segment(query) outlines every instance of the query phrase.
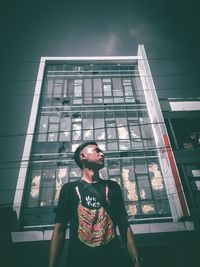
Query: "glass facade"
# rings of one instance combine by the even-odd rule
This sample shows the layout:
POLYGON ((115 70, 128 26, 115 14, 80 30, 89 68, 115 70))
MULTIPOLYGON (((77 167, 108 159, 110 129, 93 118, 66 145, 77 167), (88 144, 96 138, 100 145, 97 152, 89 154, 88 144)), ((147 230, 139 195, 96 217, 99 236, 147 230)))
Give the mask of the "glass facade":
POLYGON ((106 160, 105 168, 101 172, 102 178, 116 180, 121 186, 130 221, 134 223, 141 221, 162 219, 171 217, 171 213, 167 193, 161 168, 152 127, 138 72, 137 65, 121 63, 81 64, 70 64, 64 63, 60 64, 48 63, 45 69, 35 131, 28 170, 21 214, 21 226, 49 225, 53 223, 60 190, 63 184, 81 178, 81 171, 73 161, 73 153, 78 145, 85 141, 95 140, 104 152, 106 160))

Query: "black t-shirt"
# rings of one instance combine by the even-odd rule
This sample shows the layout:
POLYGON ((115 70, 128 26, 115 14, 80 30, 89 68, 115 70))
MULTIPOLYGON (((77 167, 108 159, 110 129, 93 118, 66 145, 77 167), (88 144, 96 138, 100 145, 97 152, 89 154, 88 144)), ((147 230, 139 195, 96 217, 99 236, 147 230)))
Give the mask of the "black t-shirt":
POLYGON ((67 226, 69 222, 70 236, 67 267, 71 267, 80 266, 84 267, 97 266, 117 266, 117 251, 119 248, 119 242, 116 233, 116 226, 118 225, 118 221, 121 216, 127 216, 127 215, 122 196, 121 188, 116 182, 109 180, 104 180, 100 179, 97 183, 93 183, 92 186, 100 193, 101 197, 107 204, 102 204, 98 198, 79 181, 71 182, 64 185, 61 190, 56 214, 55 223, 63 223, 67 226))

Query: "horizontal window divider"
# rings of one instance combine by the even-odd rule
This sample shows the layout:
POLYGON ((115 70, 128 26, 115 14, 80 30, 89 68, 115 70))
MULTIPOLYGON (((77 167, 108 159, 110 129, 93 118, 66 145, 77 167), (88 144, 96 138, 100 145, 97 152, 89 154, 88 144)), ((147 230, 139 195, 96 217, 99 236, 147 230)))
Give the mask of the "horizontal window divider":
POLYGON ((97 108, 99 107, 101 108, 111 106, 115 107, 118 106, 123 106, 121 107, 127 106, 125 107, 130 106, 147 106, 147 104, 145 103, 130 103, 132 104, 127 103, 125 104, 118 103, 114 104, 111 104, 107 105, 103 104, 87 105, 81 105, 63 106, 60 105, 56 106, 46 106, 42 107, 43 109, 54 108, 75 108, 73 107, 80 108, 78 107, 82 108, 86 108, 89 107, 89 108, 93 107, 97 108))
MULTIPOLYGON (((114 160, 125 159, 123 158, 128 159, 142 159, 159 158, 156 154, 155 156, 149 155, 143 155, 139 156, 123 156, 111 157, 104 159, 107 160, 114 160)), ((59 164, 60 163, 65 163, 74 162, 74 160, 72 159, 67 159, 55 158, 57 159, 41 160, 37 160, 31 161, 29 162, 34 164, 45 163, 53 163, 51 162, 59 164)), ((118 150, 118 153, 123 153, 123 152, 127 153, 127 151, 121 151, 119 152, 118 150)))
POLYGON ((80 110, 74 111, 76 110, 70 111, 61 110, 59 111, 42 111, 41 114, 56 113, 54 112, 59 113, 65 113, 63 112, 73 113, 77 112, 82 113, 87 113, 102 112, 108 112, 123 111, 127 112, 130 111, 147 111, 147 109, 141 108, 142 109, 137 110, 139 109, 122 109, 106 110, 80 110))
POLYGON ((122 74, 118 73, 120 74, 98 74, 100 75, 94 74, 88 75, 78 74, 74 75, 76 74, 72 75, 58 75, 60 74, 54 75, 47 75, 46 79, 47 78, 54 78, 69 77, 78 77, 82 78, 87 77, 140 77, 140 75, 138 74, 122 74))
POLYGON ((134 70, 128 69, 126 70, 82 70, 84 71, 78 70, 79 71, 75 70, 70 70, 72 71, 65 70, 49 71, 46 72, 49 73, 76 73, 80 74, 89 73, 93 74, 93 72, 97 72, 99 73, 104 72, 102 73, 110 72, 108 73, 113 72, 139 72, 139 70, 137 69, 132 69, 134 70))
POLYGON ((61 156, 62 155, 66 155, 66 153, 69 154, 73 154, 73 152, 65 152, 61 153, 57 152, 59 153, 47 153, 37 154, 33 154, 32 157, 39 156, 47 156, 56 155, 61 156))
POLYGON ((71 159, 62 159, 62 160, 58 158, 59 159, 52 159, 54 160, 51 159, 47 160, 33 161, 31 162, 35 164, 42 163, 51 163, 52 162, 57 164, 58 163, 63 163, 74 162, 74 160, 73 159, 69 160, 71 159))

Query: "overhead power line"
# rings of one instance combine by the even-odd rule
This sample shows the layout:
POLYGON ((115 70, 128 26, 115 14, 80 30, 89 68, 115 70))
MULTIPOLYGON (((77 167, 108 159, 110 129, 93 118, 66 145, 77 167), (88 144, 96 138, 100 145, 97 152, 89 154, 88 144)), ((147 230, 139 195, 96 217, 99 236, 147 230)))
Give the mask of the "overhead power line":
MULTIPOLYGON (((16 189, 14 188, 10 189, 0 189, 0 192, 15 192, 24 190, 24 188, 19 189, 19 188, 16 189)), ((34 191, 35 190, 39 190, 44 189, 52 188, 55 186, 45 186, 41 185, 39 186, 33 186, 34 191)), ((152 187, 150 186, 138 186, 141 187, 143 189, 152 189, 152 187)), ((153 189, 160 189, 160 185, 156 186, 154 186, 153 189)), ((171 176, 165 176, 166 180, 168 178, 174 178, 171 176)), ((174 186, 175 185, 169 185, 168 188, 171 187, 173 190, 174 186)), ((181 185, 176 185, 176 188, 180 188, 181 190, 181 185)), ((167 195, 176 195, 176 193, 170 193, 167 195)), ((58 188, 60 188, 63 186, 61 185, 57 186, 54 187, 58 188)), ((56 181, 56 177, 55 179, 52 178, 53 181, 56 181)), ((77 180, 80 178, 78 175, 77 180)), ((131 182, 136 182, 134 181, 128 181, 131 182)), ((41 179, 41 184, 42 182, 42 177, 41 179)), ((121 180, 123 181, 123 177, 121 180)), ((150 180, 148 177, 148 181, 150 180)), ((30 188, 31 190, 31 185, 30 188)), ((140 190, 135 190, 138 191, 140 190)), ((130 191, 132 191, 131 189, 130 191)), ((15 204, 17 204, 16 202, 15 204)))
MULTIPOLYGON (((133 93, 136 92, 153 91, 161 91, 183 90, 198 89, 200 88, 200 86, 190 86, 186 87, 184 86, 182 87, 175 87, 159 88, 157 86, 154 90, 154 88, 142 89, 137 89, 133 88, 133 93)), ((11 94, 9 93, 5 95, 9 96, 7 97, 12 96, 10 97, 15 96, 41 96, 41 98, 44 96, 52 96, 52 99, 56 98, 52 95, 54 94, 47 93, 35 94, 34 93, 28 94, 14 94, 16 93, 11 94)), ((78 98, 73 94, 75 93, 67 93, 67 96, 65 97, 63 95, 59 98, 68 98, 68 97, 73 98, 78 98)), ((89 92, 85 92, 84 91, 83 96, 87 95, 90 96, 95 95, 96 92, 93 91, 92 94, 89 92)), ((140 97, 145 95, 143 94, 137 94, 132 97, 135 98, 140 97)), ((114 89, 114 90, 110 91, 114 94, 116 92, 122 92, 124 91, 114 89)), ((110 97, 119 97, 117 96, 113 96, 113 95, 110 97)), ((99 98, 101 97, 97 97, 95 98, 99 98)), ((125 91, 124 92, 125 94, 125 91)), ((116 104, 117 106, 117 103, 116 104)))
MULTIPOLYGON (((165 126, 165 122, 159 122, 161 121, 157 122, 152 123, 152 122, 143 123, 137 122, 139 123, 129 123, 124 125, 114 126, 95 127, 89 128, 84 128, 73 130, 66 130, 50 131, 42 132, 26 133, 12 134, 8 134, 0 135, 0 138, 15 137, 28 136, 32 136, 41 134, 45 134, 62 133, 66 133, 64 132, 70 133, 86 131, 90 131, 108 129, 117 129, 132 126, 138 126, 155 125, 164 124, 165 126)), ((115 120, 114 122, 112 122, 110 123, 116 124, 115 120)), ((141 139, 141 137, 139 137, 135 139, 141 139)), ((113 111, 114 113, 114 110, 110 110, 108 111, 113 111)), ((100 139, 99 141, 101 141, 100 139)))
MULTIPOLYGON (((194 55, 196 56, 181 56, 175 57, 171 56, 163 57, 149 57, 146 59, 137 59, 139 62, 140 60, 147 61, 165 61, 170 60, 168 61, 177 60, 187 60, 185 61, 191 60, 195 60, 195 62, 198 58, 198 55, 194 55)), ((30 59, 24 60, 19 59, 5 58, 0 58, 0 64, 12 64, 10 63, 16 64, 20 63, 21 64, 38 64, 41 62, 46 62, 44 61, 39 60, 41 59, 35 60, 30 59)), ((61 58, 68 57, 68 56, 55 56, 57 58, 61 58)), ((131 56, 136 56, 137 58, 137 55, 133 55, 131 56)), ((74 56, 69 56, 70 57, 76 57, 74 56)), ((88 59, 89 63, 88 64, 90 64, 90 59, 89 61, 88 59)), ((53 56, 52 56, 53 59, 55 57, 53 56)), ((70 65, 70 61, 68 64, 70 65)), ((75 62, 74 60, 73 64, 75 62)), ((100 56, 99 58, 101 58, 100 56)), ((85 63, 87 64, 87 62, 85 63)), ((127 55, 126 56, 127 58, 127 55)), ((64 62, 64 59, 63 60, 64 62)))
MULTIPOLYGON (((35 155, 31 155, 30 158, 19 160, 10 160, 0 161, 0 165, 20 164, 23 163, 29 163, 29 167, 32 166, 36 166, 33 164, 38 163, 43 163, 41 162, 48 163, 54 163, 62 161, 70 161, 74 160, 71 158, 67 158, 67 154, 71 154, 75 153, 69 151, 67 152, 57 153, 57 156, 46 154, 48 155, 39 155, 41 154, 35 155)), ((163 153, 169 150, 172 151, 172 148, 169 146, 158 147, 154 146, 156 147, 144 148, 136 148, 127 150, 111 151, 107 151, 106 150, 105 155, 108 153, 112 153, 116 154, 117 153, 122 154, 122 157, 124 157, 124 154, 131 153, 141 153, 143 154, 137 157, 145 157, 147 158, 153 156, 151 155, 145 154, 149 152, 152 153, 157 153, 155 152, 163 153)), ((108 157, 105 157, 105 159, 112 160, 108 157)), ((1 169, 9 169, 6 167, 2 167, 4 168, 0 168, 1 169)), ((26 166, 22 166, 22 168, 26 168, 26 166)), ((157 156, 157 154, 153 155, 157 156)), ((132 157, 134 160, 134 156, 132 157)))
MULTIPOLYGON (((190 76, 200 76, 200 73, 183 73, 161 74, 143 75, 136 74, 132 73, 134 74, 127 74, 128 77, 133 77, 131 78, 138 77, 173 77, 190 76)), ((48 78, 46 78, 42 79, 0 79, 0 82, 29 82, 44 81, 44 80, 48 78)), ((98 76, 88 74, 87 76, 84 76, 84 74, 75 74, 70 76, 76 77, 81 76, 81 78, 93 76, 98 77, 98 76)), ((47 77, 52 79, 58 78, 56 79, 62 78, 66 78, 69 76, 65 75, 61 75, 61 78, 60 76, 55 74, 55 77, 47 77)), ((99 74, 99 77, 106 76, 112 77, 112 75, 108 74, 105 75, 99 74)), ((118 75, 113 77, 116 77, 121 76, 121 73, 115 75, 118 75)), ((123 77, 125 77, 124 75, 123 77)))

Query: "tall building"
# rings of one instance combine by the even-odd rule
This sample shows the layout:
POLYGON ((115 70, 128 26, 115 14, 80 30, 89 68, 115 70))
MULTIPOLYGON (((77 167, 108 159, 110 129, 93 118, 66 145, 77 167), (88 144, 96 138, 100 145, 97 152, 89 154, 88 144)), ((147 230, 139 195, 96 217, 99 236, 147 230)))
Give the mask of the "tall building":
POLYGON ((200 229, 200 123, 199 125, 200 117, 200 98, 194 98, 175 98, 161 99, 160 102, 163 114, 171 142, 174 154, 179 171, 182 182, 188 205, 190 212, 191 218, 194 223, 196 229, 200 229))
POLYGON ((78 145, 85 141, 92 140, 96 141, 105 154, 105 167, 101 172, 102 178, 116 180, 121 186, 126 207, 131 225, 136 233, 156 233, 174 231, 185 231, 193 229, 193 223, 188 220, 189 212, 184 193, 157 96, 147 57, 143 45, 139 45, 137 56, 125 57, 45 57, 41 58, 30 118, 14 202, 14 208, 17 213, 19 221, 19 228, 26 235, 31 230, 45 231, 52 229, 60 190, 63 184, 81 178, 81 172, 73 160, 73 153, 78 145))

